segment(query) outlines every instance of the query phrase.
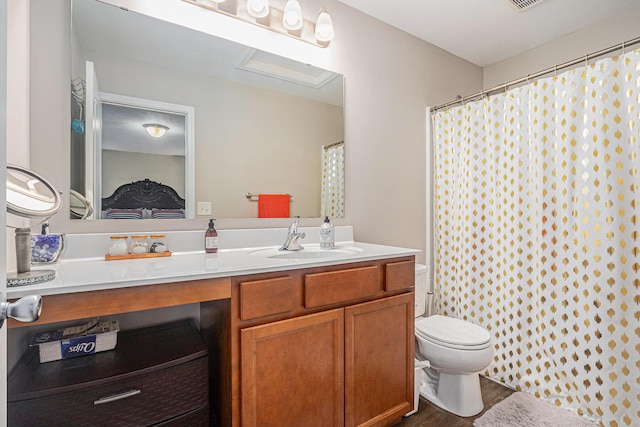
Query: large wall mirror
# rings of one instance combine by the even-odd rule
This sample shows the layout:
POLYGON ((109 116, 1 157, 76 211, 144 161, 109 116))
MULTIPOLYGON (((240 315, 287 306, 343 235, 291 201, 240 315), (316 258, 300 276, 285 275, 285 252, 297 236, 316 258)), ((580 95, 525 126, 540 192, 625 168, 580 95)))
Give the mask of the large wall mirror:
POLYGON ((201 214, 218 218, 258 218, 258 194, 290 195, 288 217, 344 216, 344 78, 340 75, 95 0, 72 0, 71 63, 71 185, 74 195, 71 205, 73 218, 194 218, 201 214), (207 208, 210 202, 211 215, 198 210, 207 208))

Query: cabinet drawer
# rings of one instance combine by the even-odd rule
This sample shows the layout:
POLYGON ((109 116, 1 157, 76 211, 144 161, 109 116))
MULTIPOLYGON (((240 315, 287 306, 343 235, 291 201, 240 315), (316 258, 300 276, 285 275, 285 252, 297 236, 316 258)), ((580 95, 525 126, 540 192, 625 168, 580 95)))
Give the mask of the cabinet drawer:
POLYGON ((285 313, 294 309, 296 304, 293 280, 290 276, 279 278, 244 282, 240 283, 240 316, 242 320, 246 320, 271 315, 285 313))
POLYGON ((210 423, 209 418, 209 406, 206 406, 199 409, 183 415, 162 423, 156 425, 156 427, 209 427, 210 423))
POLYGON ((413 287, 415 284, 415 263, 412 259, 411 261, 404 261, 388 263, 385 267, 385 290, 387 292, 406 289, 413 287))
POLYGON ((382 289, 380 270, 378 266, 370 266, 343 270, 311 274, 304 275, 305 303, 305 307, 310 308, 350 301, 370 297, 374 295, 382 289))
POLYGON ((9 425, 14 426, 139 426, 150 425, 169 420, 177 415, 186 413, 200 408, 208 404, 208 358, 202 357, 187 363, 118 381, 67 393, 62 393, 47 397, 12 402, 8 403, 8 415, 9 425))

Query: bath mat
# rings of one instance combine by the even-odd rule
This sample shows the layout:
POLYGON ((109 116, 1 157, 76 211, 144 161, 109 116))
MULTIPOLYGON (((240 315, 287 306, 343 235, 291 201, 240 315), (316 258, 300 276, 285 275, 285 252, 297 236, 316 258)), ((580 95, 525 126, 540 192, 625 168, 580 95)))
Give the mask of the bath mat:
POLYGON ((590 427, 599 427, 596 423, 566 410, 522 392, 515 392, 503 401, 495 405, 473 423, 473 427, 590 427))

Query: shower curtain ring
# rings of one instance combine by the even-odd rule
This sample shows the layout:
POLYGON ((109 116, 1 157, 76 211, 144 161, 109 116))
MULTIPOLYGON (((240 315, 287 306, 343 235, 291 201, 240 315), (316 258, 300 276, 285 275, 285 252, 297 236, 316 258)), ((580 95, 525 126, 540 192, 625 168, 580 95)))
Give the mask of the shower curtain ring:
POLYGON ((588 69, 589 63, 589 56, 587 53, 585 56, 585 67, 587 67, 588 69))
POLYGON ((625 42, 623 41, 621 45, 621 54, 624 55, 625 53, 625 42))
POLYGON ((557 65, 558 64, 554 65, 554 78, 557 78, 557 65))

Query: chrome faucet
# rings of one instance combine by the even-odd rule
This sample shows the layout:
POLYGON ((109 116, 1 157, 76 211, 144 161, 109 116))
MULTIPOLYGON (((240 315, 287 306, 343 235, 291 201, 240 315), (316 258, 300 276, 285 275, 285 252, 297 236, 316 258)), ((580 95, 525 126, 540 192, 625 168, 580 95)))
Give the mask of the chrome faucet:
POLYGON ((281 251, 298 251, 303 249, 303 247, 300 243, 300 240, 304 238, 307 235, 303 232, 298 234, 297 227, 300 220, 295 220, 289 228, 284 244, 278 249, 281 251))

